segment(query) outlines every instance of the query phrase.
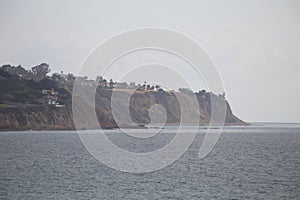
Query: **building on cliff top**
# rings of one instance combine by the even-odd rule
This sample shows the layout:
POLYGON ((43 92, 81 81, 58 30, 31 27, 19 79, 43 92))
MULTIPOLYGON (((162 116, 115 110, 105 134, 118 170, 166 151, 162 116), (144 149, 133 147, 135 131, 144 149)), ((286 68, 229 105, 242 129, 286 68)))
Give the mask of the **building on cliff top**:
POLYGON ((42 91, 43 97, 39 99, 39 102, 43 104, 55 105, 59 103, 57 103, 58 97, 57 98, 58 92, 56 91, 52 88, 51 90, 47 89, 42 89, 42 91))

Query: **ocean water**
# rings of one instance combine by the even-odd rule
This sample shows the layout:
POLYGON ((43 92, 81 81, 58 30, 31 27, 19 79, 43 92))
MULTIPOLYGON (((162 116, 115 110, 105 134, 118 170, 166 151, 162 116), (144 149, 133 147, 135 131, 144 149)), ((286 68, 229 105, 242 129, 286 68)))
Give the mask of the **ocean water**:
MULTIPOLYGON (((0 199, 300 199, 300 124, 257 124, 252 126, 242 127, 226 127, 213 150, 205 159, 198 159, 199 150, 204 136, 204 130, 202 126, 190 147, 180 158, 170 165, 160 170, 148 173, 136 174, 121 172, 108 167, 92 157, 80 141, 78 134, 74 131, 36 131, 14 132, 0 132, 0 199)), ((174 136, 172 128, 168 127, 168 133, 158 135, 150 140, 135 139, 125 136, 118 131, 108 131, 107 135, 114 143, 126 150, 140 152, 150 151, 160 148, 170 142, 174 136)))

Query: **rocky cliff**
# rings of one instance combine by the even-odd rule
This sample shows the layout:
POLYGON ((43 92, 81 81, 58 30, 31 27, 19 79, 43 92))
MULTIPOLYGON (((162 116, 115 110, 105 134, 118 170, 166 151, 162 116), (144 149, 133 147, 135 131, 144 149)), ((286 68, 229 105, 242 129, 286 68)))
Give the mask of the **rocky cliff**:
POLYGON ((146 125, 156 118, 159 120, 161 115, 167 115, 165 120, 167 125, 177 125, 184 120, 183 124, 189 125, 195 123, 195 117, 198 117, 199 125, 207 125, 210 123, 218 125, 223 123, 222 114, 225 114, 225 125, 246 125, 246 123, 234 115, 228 102, 223 97, 215 95, 216 94, 205 92, 199 92, 192 95, 184 94, 180 92, 173 92, 165 91, 161 92, 153 91, 136 91, 120 90, 114 93, 114 97, 113 106, 118 106, 113 116, 111 106, 112 90, 105 90, 97 90, 96 97, 96 107, 95 107, 98 119, 101 125, 106 125, 109 120, 111 126, 126 125, 131 123, 126 124, 126 119, 121 119, 116 124, 114 118, 121 118, 126 115, 126 109, 129 107, 129 113, 128 118, 135 124, 146 125), (155 109, 154 105, 161 105, 162 109, 155 109), (124 99, 129 99, 129 106, 128 106, 124 99), (214 110, 214 116, 212 116, 212 107, 214 110))
MULTIPOLYGON (((209 124, 211 119, 214 124, 218 124, 218 119, 212 119, 211 113, 212 106, 215 106, 215 112, 218 112, 218 107, 222 102, 225 103, 226 108, 225 125, 243 125, 247 124, 233 114, 227 101, 221 97, 215 95, 211 93, 195 93, 199 109, 195 109, 197 106, 189 95, 176 92, 138 91, 134 92, 127 90, 119 90, 114 105, 121 106, 117 110, 122 110, 126 103, 122 101, 129 97, 129 115, 133 123, 126 123, 126 119, 118 123, 116 122, 115 117, 126 115, 126 113, 117 113, 114 117, 111 107, 112 89, 98 89, 95 98, 95 109, 98 121, 102 128, 117 128, 118 126, 131 127, 135 124, 142 125, 148 125, 151 121, 151 113, 157 116, 166 115, 166 125, 178 125, 182 119, 181 106, 186 107, 188 110, 185 121, 188 126, 189 121, 195 121, 194 116, 200 116, 199 125, 205 125, 209 124), (152 105, 160 105, 165 109, 152 109, 152 105), (212 98, 214 98, 214 105, 212 105, 212 98)), ((32 129, 36 130, 47 129, 74 129, 74 126, 71 107, 67 105, 66 107, 56 107, 53 105, 4 105, 0 106, 0 130, 27 130, 32 129)), ((89 117, 88 109, 84 107, 90 102, 85 102, 82 106, 82 115, 85 120, 89 117)), ((91 124, 85 124, 80 128, 97 128, 91 124)), ((84 95, 80 97, 85 101, 84 95)))
MULTIPOLYGON (((225 117, 225 125, 243 125, 247 124, 234 115, 228 103, 223 95, 216 95, 210 92, 202 91, 194 93, 186 88, 180 92, 150 89, 110 89, 106 86, 99 86, 95 89, 97 82, 85 79, 79 93, 73 93, 75 97, 80 100, 79 107, 79 119, 77 118, 76 125, 79 124, 79 128, 86 129, 98 128, 100 123, 102 128, 133 127, 158 124, 163 121, 168 125, 179 125, 180 121, 187 125, 206 125, 210 123, 215 124, 222 124, 223 114, 225 117), (92 88, 91 84, 97 92, 89 98, 86 92, 92 88), (92 119, 90 113, 96 111, 96 120, 92 119)), ((3 66, 0 70, 0 130, 61 129, 75 129, 72 108, 72 91, 74 84, 74 76, 68 79, 48 77, 44 79, 40 80, 27 79, 3 69, 3 66), (40 101, 46 96, 41 92, 45 89, 58 92, 56 102, 65 107, 58 107, 54 105, 46 105, 40 101)), ((8 67, 8 69, 18 70, 18 75, 21 67, 8 67)))
POLYGON ((70 129, 74 129, 72 117, 71 109, 66 108, 62 107, 57 107, 45 105, 31 106, 3 106, 3 104, 0 108, 0 130, 36 130, 59 129, 63 130, 70 129))

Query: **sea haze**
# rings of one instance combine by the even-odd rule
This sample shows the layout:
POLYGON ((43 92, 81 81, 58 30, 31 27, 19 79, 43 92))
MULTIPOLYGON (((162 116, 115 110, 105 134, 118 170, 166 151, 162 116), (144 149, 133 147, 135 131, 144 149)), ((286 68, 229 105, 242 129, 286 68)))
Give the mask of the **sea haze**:
MULTIPOLYGON (((225 127, 218 142, 210 154, 204 159, 198 159, 199 149, 204 137, 205 127, 201 127, 193 143, 185 154, 172 164, 165 168, 150 173, 138 174, 125 173, 109 168, 91 156, 82 144, 76 131, 36 131, 14 132, 0 132, 0 199, 300 199, 300 124, 259 124, 249 126, 225 127)), ((167 126, 159 135, 145 139, 134 139, 123 134, 118 130, 106 131, 107 136, 117 145, 126 150, 137 152, 152 151, 165 145, 171 141, 175 134, 175 129, 167 126)), ((137 130, 142 133, 143 129, 137 130)))

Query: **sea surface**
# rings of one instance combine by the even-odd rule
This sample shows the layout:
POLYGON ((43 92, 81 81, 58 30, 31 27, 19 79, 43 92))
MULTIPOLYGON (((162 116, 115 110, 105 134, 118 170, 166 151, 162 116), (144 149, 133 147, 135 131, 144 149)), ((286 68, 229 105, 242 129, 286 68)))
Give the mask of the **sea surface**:
MULTIPOLYGON (((0 199, 115 199, 291 199, 300 200, 300 124, 265 124, 261 123, 249 126, 225 127, 216 145, 207 157, 200 160, 198 156, 200 146, 205 135, 206 127, 201 127, 192 144, 182 156, 170 165, 160 170, 148 173, 135 174, 122 172, 108 167, 94 158, 83 145, 76 131, 35 131, 13 132, 0 132, 0 199)), ((127 136, 116 130, 107 131, 108 138, 117 145, 126 150, 136 152, 143 152, 152 151, 156 148, 161 148, 172 140, 176 131, 171 127, 166 127, 160 134, 148 139, 137 139, 127 136)), ((138 130, 142 133, 143 129, 138 130)))

